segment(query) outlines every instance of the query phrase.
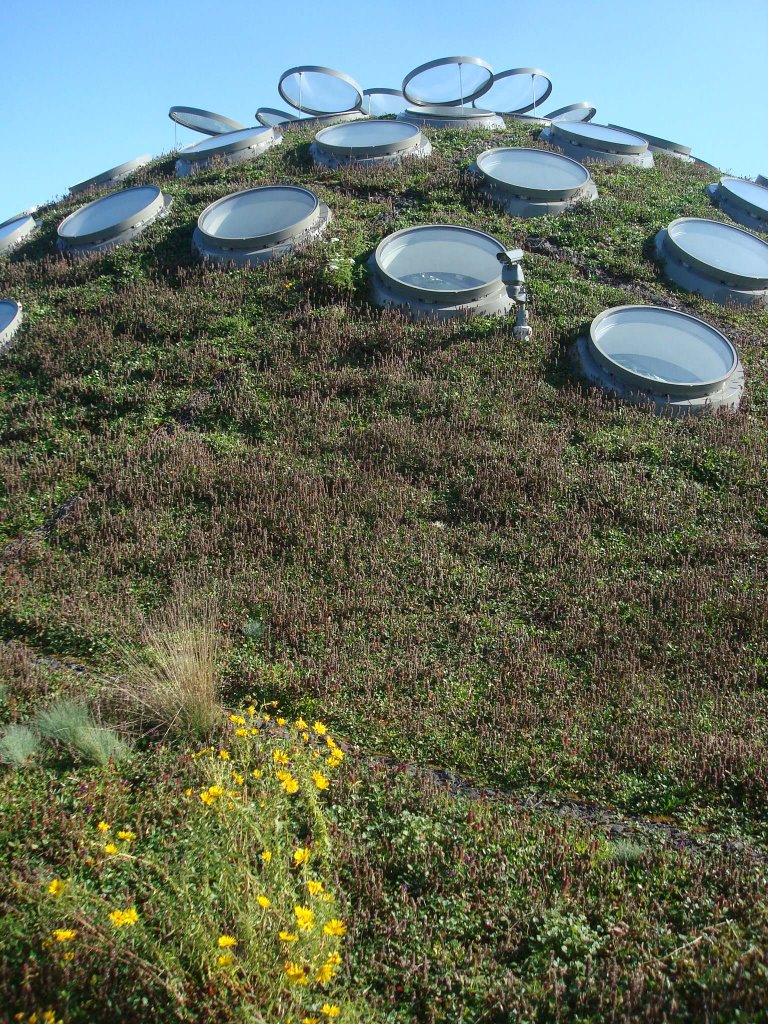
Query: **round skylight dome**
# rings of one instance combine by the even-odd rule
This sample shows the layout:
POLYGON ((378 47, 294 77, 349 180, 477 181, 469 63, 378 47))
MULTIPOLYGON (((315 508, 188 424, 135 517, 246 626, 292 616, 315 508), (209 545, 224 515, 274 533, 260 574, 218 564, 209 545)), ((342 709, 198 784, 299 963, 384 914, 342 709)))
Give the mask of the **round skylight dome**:
POLYGON ((291 127, 297 125, 303 127, 318 127, 361 119, 365 116, 361 111, 350 111, 314 117, 302 117, 280 109, 268 107, 260 107, 255 114, 257 120, 261 124, 268 127, 291 127))
POLYGON ((176 176, 182 177, 206 168, 214 161, 219 160, 227 164, 235 164, 253 159, 261 153, 282 141, 282 136, 273 127, 259 126, 208 138, 182 150, 176 163, 176 176))
POLYGON ((670 280, 689 291, 697 292, 712 300, 723 304, 734 302, 747 305, 768 303, 768 243, 742 229, 716 221, 696 218, 680 218, 673 221, 655 237, 657 253, 670 280))
POLYGON ((320 236, 331 219, 330 210, 308 189, 296 186, 266 186, 241 191, 225 197, 208 206, 200 215, 193 237, 193 245, 204 258, 219 262, 241 265, 254 265, 286 254, 320 236))
POLYGON ((325 128, 316 135, 311 151, 316 162, 331 167, 350 162, 369 164, 392 163, 408 157, 423 157, 430 154, 432 147, 416 125, 392 120, 364 120, 325 128))
POLYGON ((498 73, 493 78, 491 86, 483 98, 483 106, 503 115, 508 114, 525 114, 531 111, 536 112, 540 106, 551 94, 553 86, 549 74, 537 68, 515 68, 498 73))
POLYGON ((490 65, 480 58, 465 56, 455 56, 434 60, 416 67, 406 75, 401 86, 407 102, 416 106, 435 107, 441 106, 458 107, 467 102, 477 99, 489 90, 493 81, 493 71, 490 65))
POLYGON ((587 337, 579 339, 576 349, 582 371, 591 382, 627 401, 653 403, 657 411, 697 413, 706 409, 737 408, 743 392, 744 376, 736 351, 724 335, 700 319, 679 311, 655 306, 631 305, 611 308, 601 313, 593 320, 587 337))
POLYGON ((99 185, 107 184, 123 180, 136 170, 150 163, 152 159, 151 154, 145 154, 137 158, 127 161, 74 185, 69 188, 70 195, 79 194, 99 185))
POLYGON ((768 187, 757 182, 729 176, 722 176, 718 184, 709 186, 707 190, 717 206, 731 218, 744 226, 763 232, 768 232, 768 187))
POLYGON ((218 135, 240 130, 246 127, 240 123, 222 115, 200 108, 181 106, 172 106, 169 111, 169 117, 177 123, 192 130, 208 135, 218 135))
POLYGON ((639 136, 648 142, 650 151, 655 152, 662 152, 674 157, 685 160, 687 162, 692 162, 690 147, 644 132, 625 128, 621 126, 610 123, 607 127, 639 136))
POLYGON ((15 335, 21 325, 23 314, 21 304, 14 300, 2 299, 0 303, 0 353, 10 348, 15 335))
POLYGON ((397 115, 397 120, 413 124, 438 128, 482 129, 499 130, 505 128, 504 119, 492 111, 472 107, 426 106, 410 106, 402 113, 397 115))
POLYGON ((407 102, 402 91, 397 89, 380 87, 363 90, 363 111, 369 116, 378 118, 388 115, 395 115, 403 112, 407 106, 407 102))
POLYGON ((166 213, 173 201, 156 186, 144 185, 122 190, 100 198, 81 207, 62 221, 58 228, 58 247, 66 252, 74 254, 105 251, 133 239, 150 224, 166 213))
POLYGON ((545 115, 550 121, 560 121, 591 122, 596 113, 596 107, 589 103, 585 102, 578 102, 557 109, 545 115))
POLYGON ((649 150, 647 141, 637 135, 594 123, 554 121, 542 132, 541 139, 568 155, 578 160, 589 159, 610 163, 629 164, 646 168, 654 166, 653 155, 649 150))
POLYGON ((331 68, 319 66, 300 66, 288 70, 283 73, 278 84, 278 91, 282 99, 297 110, 315 116, 359 110, 362 105, 363 96, 361 87, 350 77, 341 72, 331 68))
POLYGON ((436 315, 444 317, 510 312, 516 304, 509 292, 506 270, 502 260, 505 254, 505 247, 492 236, 474 229, 447 225, 427 225, 400 230, 382 240, 370 259, 374 298, 377 304, 406 307, 416 315, 436 315))
POLYGON ((482 191, 493 201, 502 205, 507 212, 515 216, 528 217, 559 213, 580 201, 593 200, 597 197, 597 190, 587 169, 576 161, 556 153, 538 149, 509 147, 487 150, 478 156, 473 167, 482 177, 482 191))
POLYGON ((32 234, 39 225, 30 214, 22 214, 0 224, 0 255, 7 253, 20 244, 32 234))

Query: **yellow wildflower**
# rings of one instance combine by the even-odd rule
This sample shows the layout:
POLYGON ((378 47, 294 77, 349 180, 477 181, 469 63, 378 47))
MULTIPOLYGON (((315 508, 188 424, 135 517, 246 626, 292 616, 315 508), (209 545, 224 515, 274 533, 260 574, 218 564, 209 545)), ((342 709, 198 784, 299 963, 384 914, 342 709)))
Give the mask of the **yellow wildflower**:
POLYGON ((116 845, 112 843, 104 845, 104 850, 106 854, 110 855, 114 855, 118 853, 118 849, 116 845))
POLYGON ((52 933, 54 939, 59 942, 63 943, 71 941, 75 939, 77 935, 77 931, 72 929, 55 929, 52 933))
MULTIPOLYGON (((342 758, 335 753, 333 756, 327 758, 326 762, 331 769, 338 767, 341 762, 342 758)), ((338 753, 341 754, 340 750, 338 753)))
POLYGON ((325 735, 327 732, 327 727, 323 723, 319 721, 314 721, 313 728, 316 734, 319 736, 325 735))
POLYGON ((265 863, 269 863, 272 858, 272 854, 270 850, 264 850, 261 855, 262 861, 265 863))
POLYGON ((219 758, 223 760, 230 760, 230 755, 228 751, 224 750, 219 750, 219 758))
POLYGON ((276 764, 286 765, 289 764, 289 759, 287 755, 281 750, 275 750, 273 753, 273 759, 276 764))
POLYGON ((320 1018, 316 1017, 304 1017, 301 1022, 301 1024, 320 1024, 320 1018))
POLYGON ((48 893, 55 897, 59 897, 63 894, 65 887, 64 881, 54 878, 48 886, 48 893))
POLYGON ((103 833, 109 831, 112 825, 102 820, 97 825, 98 830, 103 833))
POLYGON ((276 773, 279 780, 280 780, 282 787, 286 793, 291 794, 296 793, 299 788, 299 781, 289 773, 280 771, 276 773))
POLYGON ((255 736, 259 734, 259 730, 258 727, 252 727, 250 730, 250 735, 255 736))
POLYGON ((301 737, 304 743, 308 743, 309 741, 309 733, 307 732, 301 732, 301 737))
POLYGON ((271 902, 269 898, 263 895, 257 896, 257 901, 262 908, 267 909, 271 908, 271 902))
POLYGON ((215 798, 223 795, 224 791, 222 787, 217 785, 213 785, 209 787, 208 791, 211 796, 215 798))
POLYGON ((298 718, 295 723, 295 726, 298 730, 303 731, 307 730, 308 726, 306 722, 303 718, 298 718))
POLYGON ((300 865, 307 862, 310 858, 311 852, 310 848, 306 847, 293 852, 293 859, 296 865, 300 865))
POLYGON ((332 981, 336 972, 334 967, 326 963, 319 968, 315 975, 315 981, 322 985, 325 985, 332 981))
POLYGON ((286 962, 283 969, 292 983, 306 985, 308 982, 308 976, 305 969, 301 965, 291 962, 286 962))
POLYGON ((245 725, 245 720, 242 716, 234 714, 230 714, 229 719, 232 722, 237 725, 245 725))
POLYGON ((234 956, 229 953, 227 954, 222 954, 217 957, 217 962, 220 967, 226 967, 231 965, 234 961, 234 956))
POLYGON ((245 737, 249 735, 249 730, 246 728, 240 727, 235 730, 235 735, 239 737, 245 737))
POLYGON ((249 705, 247 709, 247 711, 250 717, 254 717, 256 713, 256 709, 254 705, 249 705))
POLYGON ((325 739, 327 747, 332 750, 337 749, 337 745, 334 739, 330 735, 326 735, 325 739))
POLYGON ((327 963, 336 966, 340 965, 341 961, 341 957, 339 953, 335 951, 329 955, 327 959, 327 963))
POLYGON ((263 774, 263 771, 259 769, 254 769, 252 772, 253 777, 257 778, 262 778, 263 774))
POLYGON ((294 907, 294 912, 299 929, 303 931, 311 931, 314 926, 314 920, 315 916, 314 911, 309 908, 298 905, 294 907))
POLYGON ((278 726, 285 726, 287 723, 285 718, 279 717, 276 720, 278 726))
POLYGON ((201 801, 208 806, 211 806, 215 802, 213 796, 207 791, 203 791, 200 795, 201 801))
POLYGON ((322 881, 309 880, 307 883, 307 887, 311 895, 315 896, 322 893, 324 887, 322 881))
POLYGON ((124 841, 129 842, 136 838, 136 834, 129 830, 122 830, 117 833, 117 838, 124 841))
POLYGON ((243 775, 233 771, 231 776, 238 785, 243 785, 245 780, 243 775))
POLYGON ((117 909, 109 914, 109 918, 113 925, 118 928, 126 926, 131 926, 137 923, 138 919, 138 915, 134 907, 123 910, 117 909))
POLYGON ((340 1015, 340 1009, 337 1005, 333 1005, 325 1003, 321 1009, 321 1012, 330 1018, 336 1017, 340 1015))
POLYGON ((264 722, 268 722, 271 721, 271 716, 268 714, 264 714, 263 717, 264 722))
POLYGON ((347 929, 342 920, 338 919, 333 919, 325 925, 323 929, 324 933, 330 936, 342 936, 346 933, 347 929))
POLYGON ((279 932, 279 939, 284 942, 292 942, 297 941, 298 937, 295 933, 291 933, 284 930, 279 932))
POLYGON ((329 780, 319 772, 314 772, 311 776, 317 788, 322 791, 329 787, 329 780))
POLYGON ((233 947, 237 945, 237 939, 233 936, 224 934, 226 935, 221 935, 218 939, 218 946, 221 948, 226 948, 233 947))

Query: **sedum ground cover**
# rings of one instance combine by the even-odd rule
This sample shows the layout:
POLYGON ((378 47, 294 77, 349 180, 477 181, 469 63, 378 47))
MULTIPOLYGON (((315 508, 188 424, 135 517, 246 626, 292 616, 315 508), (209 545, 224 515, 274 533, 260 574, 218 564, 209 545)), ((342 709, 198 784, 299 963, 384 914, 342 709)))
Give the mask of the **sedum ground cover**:
POLYGON ((766 551, 768 547, 767 312, 720 307, 666 285, 652 256, 654 233, 679 215, 728 220, 705 197, 710 172, 660 156, 654 170, 594 166, 600 201, 558 217, 519 221, 486 204, 464 171, 488 145, 528 144, 531 129, 512 125, 505 133, 438 132, 430 159, 387 171, 315 169, 309 157, 310 132, 297 130, 254 163, 175 180, 172 159, 160 159, 134 176, 174 194, 172 211, 129 247, 73 264, 55 255, 56 224, 83 199, 46 206, 41 231, 0 266, 0 293, 23 301, 26 318, 17 346, 0 360, 0 656, 5 722, 24 725, 61 698, 85 700, 133 745, 125 759, 92 768, 54 745, 1 776, 3 910, 0 1003, 12 1015, 70 1021, 314 1021, 448 1022, 767 1021, 768 1007, 768 736, 766 551), (705 318, 737 344, 748 378, 740 414, 673 421, 619 405, 583 387, 570 367, 569 344, 604 307, 637 302, 670 305, 705 318), (520 343, 503 320, 416 324, 369 306, 365 261, 382 236, 415 223, 472 225, 524 250, 534 337, 520 343), (125 648, 139 647, 145 622, 169 604, 202 594, 216 605, 225 709, 211 735, 133 736, 116 697, 125 648), (253 270, 206 269, 189 248, 195 219, 208 203, 242 187, 281 182, 307 184, 331 207, 335 219, 324 240, 284 261, 253 270), (344 934, 322 937, 320 915, 307 932, 319 944, 302 963, 279 944, 306 880, 291 857, 302 848, 323 850, 318 876, 344 934), (244 706, 277 704, 286 726, 259 725, 247 754, 269 764, 269 788, 250 780, 209 804, 200 795, 233 784, 213 774, 244 706), (324 722, 346 754, 319 790, 310 770, 323 736, 294 724, 324 722), (263 845, 248 829, 274 833, 283 879, 272 897, 261 891, 263 845), (270 761, 281 742, 288 746, 299 788, 290 794, 270 761), (99 820, 135 836, 109 855, 99 820), (108 913, 135 910, 138 920, 115 925, 108 913), (333 953, 332 978, 315 980, 333 953))

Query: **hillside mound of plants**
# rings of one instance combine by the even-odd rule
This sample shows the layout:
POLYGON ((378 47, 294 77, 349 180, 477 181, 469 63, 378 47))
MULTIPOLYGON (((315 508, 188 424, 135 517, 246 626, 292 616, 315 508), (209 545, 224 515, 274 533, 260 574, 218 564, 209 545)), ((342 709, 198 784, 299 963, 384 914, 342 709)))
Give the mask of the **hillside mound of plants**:
POLYGON ((106 1021, 438 1024, 768 1021, 768 587, 768 319, 765 310, 719 306, 667 284, 652 254, 655 234, 678 216, 728 220, 707 198, 708 169, 657 154, 655 169, 591 165, 600 198, 555 217, 517 220, 486 203, 466 169, 488 145, 535 145, 536 129, 513 123, 503 132, 429 131, 433 155, 392 168, 316 168, 309 155, 312 131, 298 127, 256 161, 177 180, 170 156, 140 169, 129 183, 158 183, 175 201, 134 243, 78 261, 56 253, 56 225, 84 201, 74 196, 41 209, 42 228, 0 265, 0 294, 23 302, 25 321, 14 348, 0 358, 0 804, 0 1005, 9 1020, 99 1024, 106 1021), (738 413, 673 418, 619 403, 582 383, 569 356, 574 340, 604 308, 643 302, 694 313, 720 330, 736 345, 746 372, 746 395, 738 413), (429 222, 474 226, 523 251, 533 337, 517 341, 506 318, 414 322, 371 305, 366 259, 385 235, 429 222), (192 255, 192 229, 205 206, 236 190, 273 182, 308 185, 333 211, 326 236, 288 257, 250 269, 208 267, 192 255))

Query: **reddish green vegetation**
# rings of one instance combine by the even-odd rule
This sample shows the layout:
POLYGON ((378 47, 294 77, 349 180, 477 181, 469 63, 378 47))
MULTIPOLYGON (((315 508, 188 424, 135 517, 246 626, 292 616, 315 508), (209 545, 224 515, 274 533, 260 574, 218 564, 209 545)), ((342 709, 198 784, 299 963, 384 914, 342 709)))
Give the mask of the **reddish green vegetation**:
MULTIPOLYGON (((21 721, 56 694, 101 691, 91 676, 34 664, 25 649, 113 675, 120 645, 138 641, 146 617, 180 596, 204 592, 218 602, 229 639, 224 694, 231 705, 252 692, 297 714, 322 716, 353 745, 534 795, 572 794, 752 845, 742 859, 654 849, 628 864, 614 862, 601 831, 502 809, 489 810, 372 777, 364 759, 355 766, 362 785, 335 793, 341 879, 354 923, 347 976, 387 1021, 764 1020, 767 1000, 764 872, 768 775, 767 616, 768 490, 766 312, 716 306, 666 286, 650 256, 654 233, 676 216, 724 217, 705 198, 706 172, 660 157, 656 169, 594 168, 600 201, 557 218, 517 221, 483 204, 462 172, 489 140, 480 133, 442 133, 429 161, 388 171, 325 171, 310 166, 305 135, 296 133, 255 163, 176 182, 168 160, 139 172, 176 196, 171 214, 129 248, 73 265, 52 255, 56 224, 79 200, 46 209, 42 232, 0 268, 0 291, 24 302, 27 325, 0 367, 0 469, 4 480, 0 593, 0 671, 7 676, 11 719, 21 721), (673 421, 617 405, 583 388, 571 371, 566 348, 586 322, 607 306, 631 302, 670 304, 704 317, 738 344, 749 388, 739 415, 673 421), (411 223, 468 223, 525 249, 534 336, 516 343, 505 321, 418 325, 368 307, 363 263, 380 237, 411 223), (195 264, 189 247, 194 219, 210 201, 243 186, 280 181, 307 183, 333 208, 335 247, 358 261, 350 281, 328 270, 328 242, 257 270, 209 270, 195 264), (405 829, 404 804, 420 823, 405 829)), ((525 142, 528 130, 515 126, 492 144, 525 142)))

